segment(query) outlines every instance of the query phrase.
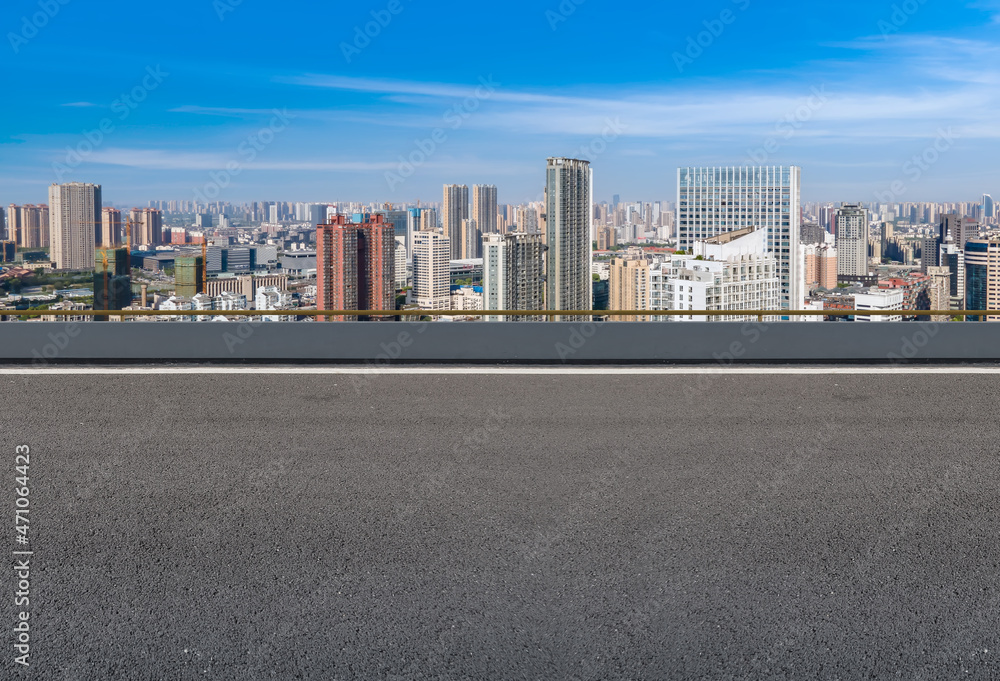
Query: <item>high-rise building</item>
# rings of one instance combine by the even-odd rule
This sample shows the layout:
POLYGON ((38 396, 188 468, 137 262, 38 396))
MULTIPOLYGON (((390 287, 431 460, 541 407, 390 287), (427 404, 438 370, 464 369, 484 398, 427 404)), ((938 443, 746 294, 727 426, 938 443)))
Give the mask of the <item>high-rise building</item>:
MULTIPOLYGON (((1000 310, 1000 240, 974 239, 967 241, 964 250, 966 310, 1000 310)), ((966 317, 971 321, 1000 321, 1000 315, 990 315, 983 317, 966 317)))
MULTIPOLYGON (((93 310, 121 310, 131 305, 132 301, 131 275, 128 265, 128 252, 126 248, 106 247, 99 247, 95 251, 94 296, 93 310)), ((96 316, 94 321, 108 321, 108 316, 96 316)))
POLYGON ((149 208, 133 208, 130 214, 131 226, 130 230, 131 236, 131 247, 139 246, 152 247, 163 245, 163 235, 162 212, 157 209, 149 208))
POLYGON ((462 258, 461 254, 462 250, 461 227, 462 221, 469 218, 469 194, 467 185, 444 185, 442 215, 443 235, 450 240, 452 251, 451 258, 456 260, 462 258))
MULTIPOLYGON (((650 261, 643 257, 638 258, 613 258, 610 265, 609 290, 609 310, 615 311, 632 310, 648 310, 650 305, 649 293, 650 279, 650 261)), ((630 315, 610 317, 611 321, 648 321, 649 317, 645 316, 630 315)))
POLYGON ((996 205, 990 194, 984 194, 981 205, 981 220, 985 223, 989 223, 995 221, 996 217, 996 205))
MULTIPOLYGON (((540 235, 521 232, 505 234, 483 234, 483 270, 484 310, 542 310, 544 294, 544 246, 540 235)), ((485 321, 525 321, 538 319, 536 317, 493 315, 487 317, 485 321)))
POLYGON ((605 225, 598 228, 597 233, 597 250, 602 251, 610 250, 612 248, 616 245, 616 233, 613 227, 605 225))
POLYGON ((100 247, 107 248, 112 248, 121 244, 122 222, 121 211, 112 207, 104 207, 102 210, 102 220, 100 238, 98 243, 100 247))
POLYGON ((413 249, 413 295, 419 308, 425 310, 446 310, 450 308, 450 271, 451 249, 450 241, 440 233, 429 231, 422 231, 415 234, 413 249))
POLYGON ((420 214, 420 231, 438 231, 438 219, 436 209, 432 208, 422 208, 420 214))
POLYGON ((18 206, 11 204, 8 209, 8 232, 11 240, 15 241, 20 248, 32 249, 50 247, 50 211, 47 205, 35 205, 29 204, 18 206))
POLYGON ((869 215, 867 210, 859 204, 844 204, 835 214, 835 228, 838 276, 852 279, 863 278, 869 276, 869 270, 867 253, 868 248, 869 215))
POLYGON ((19 207, 14 204, 10 204, 7 209, 6 239, 14 242, 20 245, 21 241, 20 236, 21 232, 20 213, 19 207))
MULTIPOLYGON (((930 309, 939 311, 951 309, 951 298, 950 294, 951 282, 951 272, 949 268, 945 266, 938 266, 934 267, 929 267, 927 273, 930 278, 930 283, 928 291, 930 302, 930 309)), ((947 316, 936 315, 932 317, 932 321, 947 321, 949 317, 947 316)))
POLYGON ((966 301, 966 290, 965 283, 966 279, 965 256, 965 251, 957 246, 949 234, 944 244, 940 247, 938 261, 942 267, 947 267, 950 273, 950 282, 949 293, 951 302, 950 309, 958 310, 965 309, 966 301))
POLYGON ((82 183, 50 184, 49 191, 51 256, 57 269, 80 270, 93 268, 95 260, 95 249, 102 221, 102 198, 100 185, 82 183))
POLYGON ((466 219, 462 221, 460 234, 461 242, 460 259, 473 259, 482 257, 481 249, 482 237, 476 219, 466 219))
MULTIPOLYGON (((498 220, 497 189, 496 185, 473 185, 473 205, 471 218, 475 220, 482 235, 498 232, 498 220)), ((527 231, 523 227, 521 231, 527 231)))
POLYGON ((766 230, 768 247, 778 262, 781 284, 782 310, 800 310, 805 301, 800 289, 801 277, 798 271, 801 215, 800 191, 802 170, 796 166, 767 166, 763 167, 691 167, 678 169, 677 229, 679 248, 685 250, 692 248, 695 242, 723 233, 753 227, 766 230))
MULTIPOLYGON (((370 215, 361 215, 356 222, 349 222, 346 215, 332 216, 329 223, 317 226, 317 308, 321 310, 395 310, 395 227, 385 221, 383 214, 370 215)), ((343 321, 354 317, 336 316, 334 320, 343 321)))
POLYGON ((7 228, 6 213, 3 207, 0 205, 0 240, 12 240, 7 232, 7 228))
POLYGON ((194 298, 197 294, 205 292, 205 262, 201 255, 195 256, 179 257, 175 259, 175 279, 176 295, 185 298, 194 298))
POLYGON ((837 289, 838 261, 838 249, 827 244, 810 244, 801 246, 803 255, 804 291, 809 292, 818 288, 831 289, 837 289))
MULTIPOLYGON (((546 254, 546 291, 545 306, 552 310, 592 310, 592 284, 591 267, 593 244, 591 237, 591 214, 593 175, 589 161, 564 158, 548 158, 547 163, 547 174, 545 194, 546 254)), ((582 317, 562 316, 563 321, 583 321, 582 317)))

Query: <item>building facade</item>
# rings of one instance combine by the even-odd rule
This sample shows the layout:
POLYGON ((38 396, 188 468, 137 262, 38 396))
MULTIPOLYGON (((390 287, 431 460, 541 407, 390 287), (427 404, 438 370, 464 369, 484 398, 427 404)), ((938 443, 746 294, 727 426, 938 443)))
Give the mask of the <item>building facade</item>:
MULTIPOLYGON (((487 234, 483 236, 483 280, 484 310, 542 310, 544 294, 544 250, 541 235, 522 232, 504 234, 487 234)), ((539 319, 537 317, 493 315, 486 317, 486 321, 527 321, 539 319)))
POLYGON ((95 249, 99 236, 102 220, 102 198, 100 185, 81 183, 54 184, 49 187, 51 257, 57 269, 80 270, 93 268, 95 260, 95 249))
MULTIPOLYGON (((609 310, 613 311, 634 310, 650 310, 650 298, 649 294, 650 278, 650 261, 645 258, 636 258, 630 259, 616 258, 611 261, 609 283, 609 310)), ((631 315, 627 316, 609 316, 610 321, 648 321, 648 316, 631 315)))
POLYGON ((859 204, 845 204, 835 212, 835 227, 837 262, 837 275, 852 278, 862 278, 869 275, 868 256, 869 211, 859 204))
POLYGON ((753 227, 765 230, 769 250, 774 256, 778 264, 782 290, 782 310, 798 310, 804 303, 799 266, 799 245, 801 221, 801 169, 796 166, 758 166, 754 167, 691 167, 678 169, 678 202, 676 210, 676 224, 679 249, 692 249, 696 241, 707 239, 722 233, 753 227))
POLYGON ((469 219, 469 191, 467 185, 445 185, 443 193, 442 215, 443 235, 449 239, 451 247, 451 259, 462 259, 463 242, 462 237, 462 221, 469 219))
MULTIPOLYGON (((551 310, 591 310, 593 291, 591 273, 593 246, 591 238, 591 211, 593 191, 593 174, 589 161, 564 158, 549 158, 547 162, 547 174, 545 194, 546 272, 546 286, 545 307, 551 310)), ((585 321, 581 316, 559 316, 562 321, 585 321)))
MULTIPOLYGON (((482 235, 498 232, 498 220, 497 189, 496 185, 474 185, 473 189, 471 218, 475 220, 482 235)), ((528 231, 526 228, 520 231, 528 231)))
MULTIPOLYGON (((362 216, 359 222, 350 222, 346 215, 332 216, 329 224, 317 226, 317 309, 322 310, 395 310, 395 227, 384 220, 384 215, 362 216)), ((348 320, 348 316, 335 316, 334 321, 348 320)))
POLYGON ((450 306, 451 264, 451 243, 443 234, 423 231, 415 235, 413 257, 413 295, 419 308, 423 310, 448 310, 450 306))
POLYGON ((809 244, 802 247, 804 282, 804 291, 809 292, 819 288, 828 289, 837 289, 838 259, 838 249, 826 244, 809 244))

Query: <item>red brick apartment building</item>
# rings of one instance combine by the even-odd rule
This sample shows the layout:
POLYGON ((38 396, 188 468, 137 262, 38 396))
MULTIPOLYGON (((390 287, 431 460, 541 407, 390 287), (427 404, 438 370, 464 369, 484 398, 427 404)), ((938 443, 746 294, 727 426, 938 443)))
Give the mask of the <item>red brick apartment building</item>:
MULTIPOLYGON (((329 224, 322 224, 317 226, 317 310, 395 310, 395 273, 394 268, 395 236, 394 225, 384 222, 384 215, 365 216, 363 222, 353 224, 346 215, 335 215, 329 224)), ((344 321, 355 317, 334 316, 333 321, 344 321)), ((326 317, 320 317, 318 321, 326 321, 326 317)))

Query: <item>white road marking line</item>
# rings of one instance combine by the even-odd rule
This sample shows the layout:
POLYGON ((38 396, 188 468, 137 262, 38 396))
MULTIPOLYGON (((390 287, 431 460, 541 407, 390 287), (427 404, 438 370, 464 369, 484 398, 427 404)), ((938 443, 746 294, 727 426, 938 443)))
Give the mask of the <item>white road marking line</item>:
POLYGON ((951 375, 1000 374, 1000 367, 979 367, 945 366, 881 367, 877 366, 833 367, 812 366, 796 367, 626 367, 478 367, 433 367, 371 366, 318 367, 300 366, 283 367, 279 366, 240 367, 210 366, 199 367, 109 366, 74 367, 70 366, 36 367, 0 367, 0 375, 133 375, 137 374, 218 375, 416 375, 620 375, 630 376, 653 375, 712 375, 727 376, 750 375, 951 375))

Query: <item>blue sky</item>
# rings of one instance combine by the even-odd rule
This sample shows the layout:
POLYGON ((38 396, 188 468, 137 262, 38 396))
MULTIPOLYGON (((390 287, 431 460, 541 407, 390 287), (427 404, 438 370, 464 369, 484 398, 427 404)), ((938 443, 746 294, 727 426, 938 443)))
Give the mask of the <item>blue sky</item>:
POLYGON ((100 182, 107 204, 218 196, 220 200, 370 201, 440 200, 442 183, 494 183, 504 204, 539 198, 547 156, 592 158, 597 199, 673 199, 678 165, 796 164, 803 167, 804 200, 869 200, 893 190, 896 200, 974 201, 985 191, 1000 196, 1000 0, 859 1, 713 0, 695 3, 580 0, 490 3, 447 3, 404 0, 346 3, 245 0, 174 0, 168 3, 66 0, 9 0, 0 12, 0 61, 6 104, 0 111, 0 203, 42 202, 53 180, 100 182))

